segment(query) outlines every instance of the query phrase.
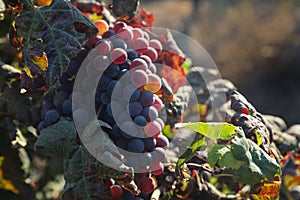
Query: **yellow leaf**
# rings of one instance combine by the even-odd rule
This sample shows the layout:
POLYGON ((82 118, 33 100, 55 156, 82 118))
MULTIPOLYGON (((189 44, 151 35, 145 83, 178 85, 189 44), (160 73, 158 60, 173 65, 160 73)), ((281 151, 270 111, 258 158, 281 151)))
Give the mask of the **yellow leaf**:
POLYGON ((48 60, 45 52, 42 53, 44 54, 40 57, 41 56, 36 56, 32 55, 31 58, 34 64, 38 65, 42 70, 46 70, 46 69, 48 65, 48 60))
POLYGON ((20 193, 18 192, 20 191, 16 188, 15 187, 11 181, 9 180, 4 179, 3 174, 2 165, 4 158, 5 157, 0 157, 0 189, 8 190, 14 192, 16 194, 20 193))

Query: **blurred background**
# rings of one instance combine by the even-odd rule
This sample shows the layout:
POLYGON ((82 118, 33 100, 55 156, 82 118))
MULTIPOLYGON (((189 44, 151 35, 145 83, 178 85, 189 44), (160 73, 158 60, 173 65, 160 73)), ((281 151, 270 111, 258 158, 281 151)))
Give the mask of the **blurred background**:
POLYGON ((300 123, 300 45, 300 0, 244 0, 238 1, 230 0, 216 0, 212 1, 206 0, 142 0, 140 8, 144 8, 149 12, 154 13, 156 19, 154 26, 170 28, 179 31, 188 35, 200 43, 206 49, 217 65, 223 77, 232 81, 241 93, 243 93, 252 104, 262 113, 275 115, 283 117, 288 125, 296 123, 300 123))

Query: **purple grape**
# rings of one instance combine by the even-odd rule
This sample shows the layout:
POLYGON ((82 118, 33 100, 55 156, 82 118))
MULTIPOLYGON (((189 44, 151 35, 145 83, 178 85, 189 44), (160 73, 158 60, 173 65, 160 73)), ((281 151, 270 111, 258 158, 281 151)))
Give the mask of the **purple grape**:
POLYGON ((156 139, 154 138, 148 137, 150 138, 144 138, 143 140, 145 147, 146 150, 150 152, 153 151, 153 150, 156 146, 156 139))
POLYGON ((143 110, 143 107, 141 103, 137 101, 133 101, 135 102, 130 102, 129 105, 129 112, 131 117, 134 117, 141 114, 143 110))
POLYGON ((139 100, 143 106, 150 106, 154 103, 155 99, 153 93, 147 90, 146 90, 142 92, 140 96, 139 100))
POLYGON ((145 106, 142 112, 142 115, 145 117, 148 122, 153 121, 158 118, 158 112, 156 108, 152 106, 147 106, 146 108, 145 106))
POLYGON ((169 145, 169 141, 167 137, 163 135, 158 135, 156 139, 157 143, 156 144, 157 147, 160 147, 165 149, 168 148, 169 145))
POLYGON ((137 153, 141 153, 143 152, 145 147, 143 141, 141 139, 137 138, 134 138, 130 140, 129 141, 127 145, 127 150, 131 152, 137 153))
POLYGON ((59 120, 60 116, 60 114, 56 111, 58 110, 53 109, 48 111, 45 113, 45 120, 48 124, 52 125, 50 124, 53 124, 59 120))
POLYGON ((144 116, 140 115, 139 115, 134 118, 134 122, 139 126, 142 127, 146 126, 147 122, 146 118, 144 116))

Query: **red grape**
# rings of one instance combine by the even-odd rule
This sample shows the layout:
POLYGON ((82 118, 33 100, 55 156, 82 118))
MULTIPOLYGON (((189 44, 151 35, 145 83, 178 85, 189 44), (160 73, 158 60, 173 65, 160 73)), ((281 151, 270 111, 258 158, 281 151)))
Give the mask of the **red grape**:
POLYGON ((120 64, 124 63, 127 59, 127 54, 125 50, 120 48, 115 48, 110 54, 110 58, 112 62, 116 64, 120 64))
POLYGON ((148 76, 145 71, 140 70, 136 70, 134 71, 133 71, 131 75, 131 79, 130 79, 132 84, 136 87, 138 88, 144 86, 146 83, 147 85, 148 80, 148 76))
POLYGON ((117 36, 119 38, 127 42, 131 41, 133 38, 133 34, 132 30, 127 27, 122 27, 124 28, 119 29, 117 36))
POLYGON ((149 42, 149 46, 154 48, 157 52, 159 54, 162 50, 162 45, 160 41, 155 39, 151 39, 149 42))
POLYGON ((147 68, 148 68, 147 66, 147 62, 145 60, 138 58, 134 59, 131 63, 130 67, 131 71, 133 69, 138 69, 142 70, 146 72, 147 68))
POLYGON ((98 31, 98 34, 101 35, 109 29, 108 23, 104 20, 98 20, 94 23, 98 29, 99 33, 98 31))
POLYGON ((157 53, 156 49, 155 49, 152 47, 148 47, 147 52, 146 50, 145 55, 149 56, 152 61, 152 62, 156 61, 158 57, 158 53, 157 53))
POLYGON ((139 188, 141 191, 142 192, 146 194, 149 194, 154 190, 155 186, 155 182, 153 178, 149 177, 142 177, 144 178, 140 179, 139 184, 139 188))
POLYGON ((141 53, 145 53, 147 50, 149 46, 149 45, 148 41, 144 38, 139 38, 135 40, 133 44, 133 47, 136 52, 141 53))
POLYGON ((149 137, 153 137, 157 135, 161 132, 162 128, 161 130, 161 125, 156 121, 155 121, 148 123, 144 128, 145 134, 149 137))
POLYGON ((111 50, 112 46, 111 47, 111 42, 109 40, 103 39, 98 42, 96 47, 95 48, 99 53, 104 55, 108 54, 111 50))
POLYGON ((112 199, 115 200, 123 197, 123 190, 121 186, 117 185, 114 185, 110 187, 111 195, 112 195, 112 199))

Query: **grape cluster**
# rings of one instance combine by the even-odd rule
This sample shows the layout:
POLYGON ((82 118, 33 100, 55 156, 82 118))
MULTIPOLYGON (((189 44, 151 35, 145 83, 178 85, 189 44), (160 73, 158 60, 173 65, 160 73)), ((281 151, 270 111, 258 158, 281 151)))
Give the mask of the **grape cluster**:
POLYGON ((45 128, 59 121, 61 117, 71 120, 72 118, 72 93, 74 82, 75 77, 79 69, 81 64, 89 52, 86 48, 81 49, 76 58, 72 59, 69 64, 66 72, 63 73, 59 80, 60 85, 59 89, 56 93, 50 92, 43 97, 42 108, 42 119, 37 128, 39 132, 40 131, 45 128))
MULTIPOLYGON (((163 109, 164 105, 158 94, 162 86, 161 78, 156 74, 157 70, 155 63, 162 48, 160 41, 156 39, 151 39, 147 32, 139 28, 133 28, 122 22, 116 22, 113 28, 108 29, 102 33, 102 38, 97 41, 93 50, 93 68, 87 67, 85 70, 87 82, 91 76, 98 72, 100 77, 95 93, 95 108, 98 119, 102 120, 110 125, 113 129, 105 129, 111 139, 121 152, 130 152, 130 156, 126 156, 125 161, 126 165, 134 168, 139 189, 145 195, 151 193, 154 189, 155 184, 153 178, 149 175, 160 175, 163 171, 164 167, 162 163, 166 156, 165 150, 169 144, 168 138, 161 133, 164 126, 164 121, 159 114, 163 109)), ((113 196, 116 192, 117 199, 133 199, 126 196, 126 190, 122 192, 125 196, 120 195, 120 188, 118 189, 112 189, 113 196)), ((80 117, 83 120, 88 113, 83 110, 75 109, 72 115, 80 117)), ((86 86, 84 77, 81 87, 85 90, 90 90, 86 86)), ((98 22, 98 27, 107 27, 98 22)), ((93 46, 91 41, 88 46, 93 46)), ((79 99, 84 97, 77 97, 74 99, 79 99)), ((114 187, 119 188, 116 184, 114 187)))

